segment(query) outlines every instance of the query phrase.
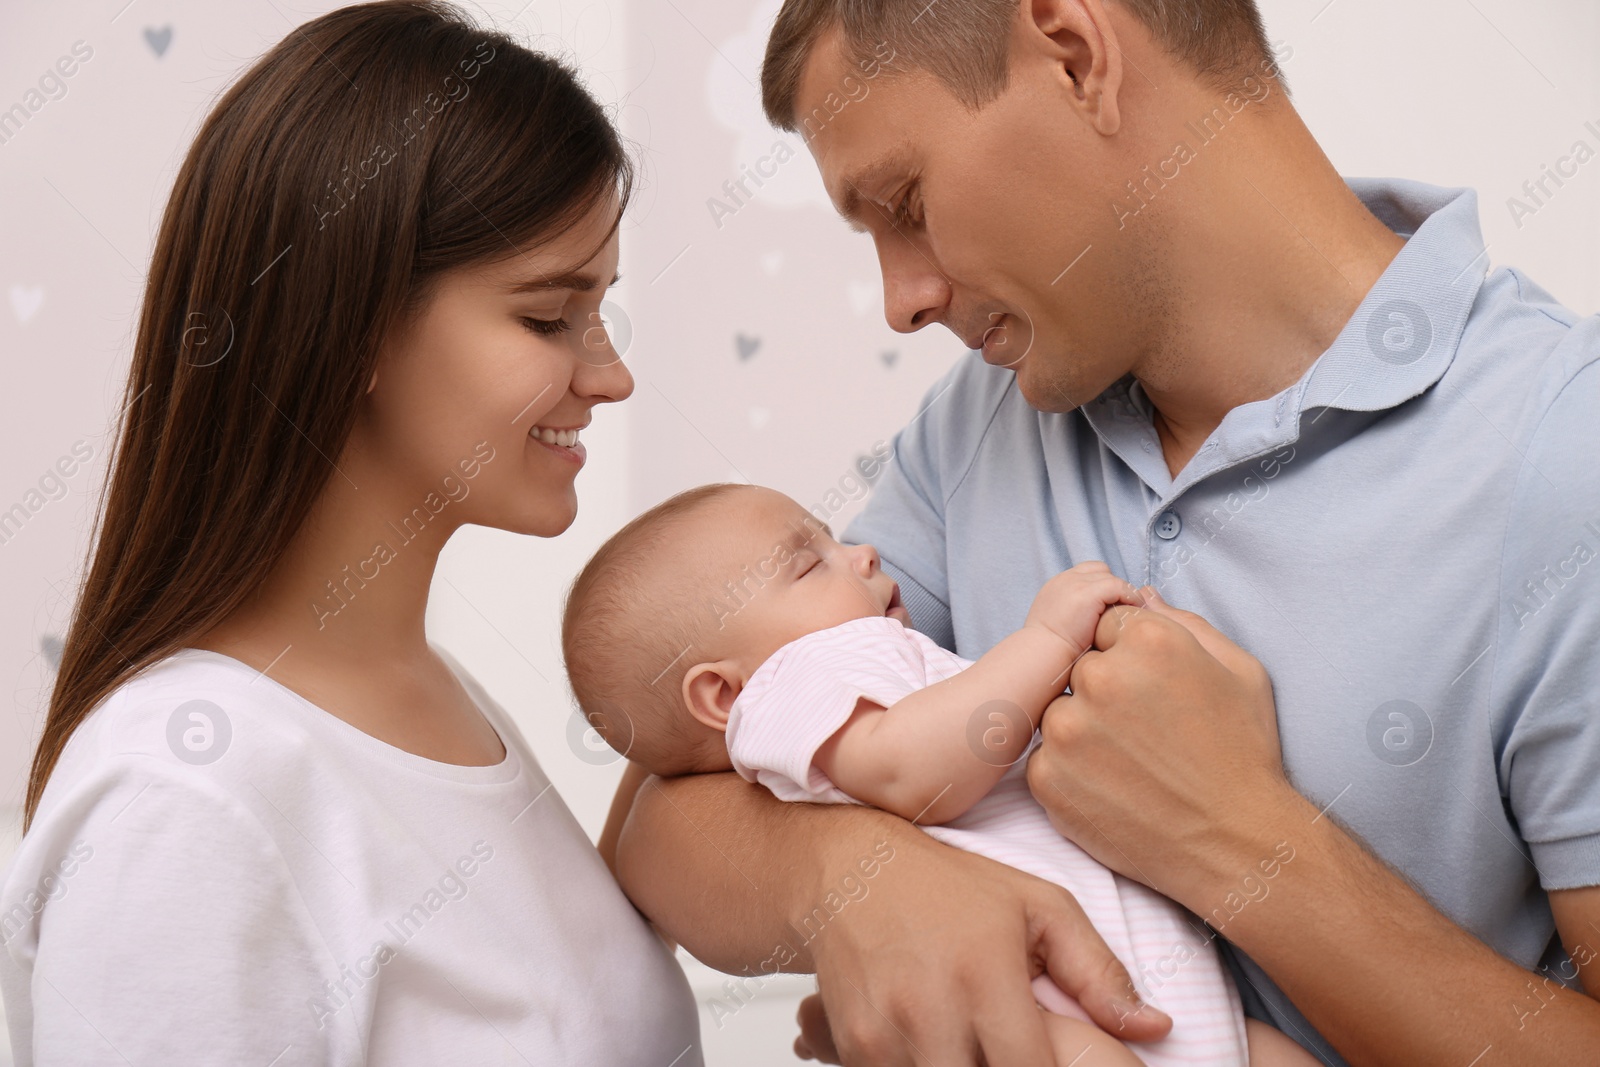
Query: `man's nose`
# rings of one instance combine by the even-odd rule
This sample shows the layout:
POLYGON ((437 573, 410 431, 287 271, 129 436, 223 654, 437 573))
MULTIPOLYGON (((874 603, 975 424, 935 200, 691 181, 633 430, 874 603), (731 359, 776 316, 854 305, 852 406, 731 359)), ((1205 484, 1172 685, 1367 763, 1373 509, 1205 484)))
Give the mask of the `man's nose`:
POLYGON ((884 280, 885 316, 891 328, 902 333, 910 333, 942 319, 950 300, 950 286, 948 281, 922 250, 905 237, 897 233, 890 233, 880 240, 878 246, 880 263, 884 280))

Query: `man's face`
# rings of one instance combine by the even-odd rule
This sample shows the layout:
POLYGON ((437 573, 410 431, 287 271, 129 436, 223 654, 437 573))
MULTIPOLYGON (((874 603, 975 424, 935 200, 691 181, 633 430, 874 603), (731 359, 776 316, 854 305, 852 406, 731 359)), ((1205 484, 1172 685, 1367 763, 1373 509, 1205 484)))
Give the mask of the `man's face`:
POLYGON ((1122 181, 1135 173, 1118 138, 1100 136, 1069 102, 1072 83, 1058 65, 1014 47, 1006 92, 974 114, 936 78, 922 71, 896 72, 871 79, 862 95, 862 71, 844 55, 836 29, 817 40, 797 100, 796 114, 835 207, 874 240, 884 278, 886 318, 902 333, 940 322, 991 363, 1013 368, 1026 401, 1040 410, 1065 411, 1087 401, 1129 371, 1169 316, 1162 298, 1168 290, 1156 261, 1145 252, 1160 227, 1156 219, 1141 219, 1138 234, 1120 228, 1113 202, 1128 195, 1122 181))

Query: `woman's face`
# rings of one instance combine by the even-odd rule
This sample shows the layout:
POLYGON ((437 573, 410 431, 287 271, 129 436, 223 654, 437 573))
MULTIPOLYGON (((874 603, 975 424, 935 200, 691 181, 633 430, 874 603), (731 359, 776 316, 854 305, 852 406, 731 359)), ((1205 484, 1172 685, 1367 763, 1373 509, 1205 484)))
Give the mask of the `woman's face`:
POLYGON ((407 514, 433 493, 433 507, 450 511, 449 529, 467 522, 538 536, 553 536, 567 529, 577 513, 575 481, 586 454, 576 432, 590 422, 595 405, 624 399, 633 391, 633 380, 614 349, 598 310, 616 275, 619 247, 612 225, 618 205, 613 197, 563 234, 523 253, 510 253, 502 261, 450 271, 438 279, 432 299, 385 347, 357 429, 362 448, 373 453, 361 466, 393 473, 391 506, 407 514))

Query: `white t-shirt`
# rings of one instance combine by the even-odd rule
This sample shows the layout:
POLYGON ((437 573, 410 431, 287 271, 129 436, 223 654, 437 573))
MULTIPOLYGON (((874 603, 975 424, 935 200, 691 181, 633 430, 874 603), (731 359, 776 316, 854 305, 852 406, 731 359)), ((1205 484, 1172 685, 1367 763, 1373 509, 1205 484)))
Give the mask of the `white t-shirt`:
POLYGON ((690 1067, 702 1063, 696 1006, 681 968, 626 899, 504 711, 450 655, 435 646, 498 732, 508 755, 494 767, 455 766, 412 755, 367 735, 233 658, 186 648, 115 690, 73 734, 0 889, 0 978, 18 1066, 212 1063, 282 1067, 335 1064, 587 1064, 690 1067))

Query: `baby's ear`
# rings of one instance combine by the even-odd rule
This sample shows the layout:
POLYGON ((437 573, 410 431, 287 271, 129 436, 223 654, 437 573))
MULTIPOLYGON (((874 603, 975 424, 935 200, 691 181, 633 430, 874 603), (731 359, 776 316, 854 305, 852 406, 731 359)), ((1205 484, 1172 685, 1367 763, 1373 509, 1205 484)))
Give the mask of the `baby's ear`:
POLYGON ((696 720, 719 732, 725 732, 731 708, 741 688, 739 675, 734 664, 727 661, 698 664, 689 668, 684 677, 682 686, 685 703, 696 720))

